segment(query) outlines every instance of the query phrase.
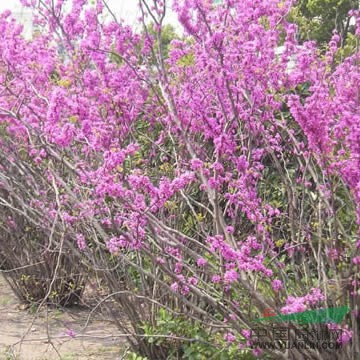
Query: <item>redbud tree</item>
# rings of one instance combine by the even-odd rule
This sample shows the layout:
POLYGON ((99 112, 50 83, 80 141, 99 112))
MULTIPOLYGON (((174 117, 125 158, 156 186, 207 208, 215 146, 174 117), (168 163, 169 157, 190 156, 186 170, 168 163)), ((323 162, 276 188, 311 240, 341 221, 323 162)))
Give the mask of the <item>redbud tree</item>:
MULTIPOLYGON (((105 280, 119 311, 115 318, 133 349, 153 360, 176 356, 190 359, 190 352, 197 350, 200 357, 231 358, 262 355, 251 334, 255 318, 268 310, 285 314, 326 307, 349 306, 350 310, 341 324, 327 324, 331 328, 342 328, 338 351, 311 348, 271 349, 267 351, 274 359, 356 359, 359 354, 359 282, 360 166, 359 49, 339 64, 335 59, 341 39, 335 31, 325 53, 320 52, 313 41, 297 44, 297 27, 286 20, 293 2, 262 0, 226 0, 216 6, 209 0, 180 0, 171 4, 161 0, 139 0, 141 32, 137 32, 117 19, 105 2, 99 0, 91 4, 84 0, 22 0, 23 5, 32 8, 37 29, 31 40, 25 38, 9 12, 1 14, 0 71, 1 158, 0 177, 2 190, 1 205, 48 234, 42 240, 46 249, 56 249, 59 259, 65 248, 79 258, 84 266, 105 280), (162 36, 167 8, 172 5, 183 30, 164 52, 162 36)), ((355 10, 350 14, 358 25, 359 13, 355 10)), ((264 339, 275 341, 270 330, 264 339)), ((298 324, 288 324, 289 328, 296 329, 298 324)))

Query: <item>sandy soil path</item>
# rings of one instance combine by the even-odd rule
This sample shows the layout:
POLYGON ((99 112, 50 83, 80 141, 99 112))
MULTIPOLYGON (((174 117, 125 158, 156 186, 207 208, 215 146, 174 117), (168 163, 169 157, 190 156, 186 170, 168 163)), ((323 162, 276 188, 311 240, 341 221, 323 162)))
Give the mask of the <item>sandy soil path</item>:
POLYGON ((15 297, 4 278, 0 275, 0 360, 53 360, 57 359, 68 360, 112 360, 121 359, 126 347, 125 341, 116 337, 117 330, 114 325, 103 316, 98 315, 92 316, 88 326, 84 329, 89 312, 86 308, 75 308, 63 310, 54 309, 42 310, 35 319, 31 309, 24 309, 15 297))

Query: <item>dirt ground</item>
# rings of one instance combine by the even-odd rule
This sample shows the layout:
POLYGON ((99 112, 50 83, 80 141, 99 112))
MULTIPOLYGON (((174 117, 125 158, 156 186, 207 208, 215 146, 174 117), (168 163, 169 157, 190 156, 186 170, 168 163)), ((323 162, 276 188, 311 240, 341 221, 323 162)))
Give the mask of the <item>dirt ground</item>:
POLYGON ((102 315, 98 314, 92 315, 87 326, 85 327, 90 312, 84 307, 80 307, 63 310, 55 309, 43 309, 35 316, 35 309, 25 309, 18 301, 2 276, 0 276, 0 360, 51 360, 55 359, 70 360, 113 360, 122 359, 127 347, 124 339, 116 336, 118 331, 114 325, 102 315))

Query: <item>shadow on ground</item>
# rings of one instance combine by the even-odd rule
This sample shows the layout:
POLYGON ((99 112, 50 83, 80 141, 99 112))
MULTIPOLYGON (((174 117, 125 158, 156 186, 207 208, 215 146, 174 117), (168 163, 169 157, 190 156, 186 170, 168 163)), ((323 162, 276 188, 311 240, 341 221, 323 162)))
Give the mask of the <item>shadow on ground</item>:
POLYGON ((57 359, 68 360, 113 360, 120 359, 126 348, 126 340, 116 336, 118 331, 114 325, 101 314, 94 314, 85 328, 90 311, 83 307, 79 307, 63 310, 52 308, 43 309, 35 316, 35 309, 30 308, 26 309, 18 302, 5 280, 0 275, 0 360, 53 360, 57 359))

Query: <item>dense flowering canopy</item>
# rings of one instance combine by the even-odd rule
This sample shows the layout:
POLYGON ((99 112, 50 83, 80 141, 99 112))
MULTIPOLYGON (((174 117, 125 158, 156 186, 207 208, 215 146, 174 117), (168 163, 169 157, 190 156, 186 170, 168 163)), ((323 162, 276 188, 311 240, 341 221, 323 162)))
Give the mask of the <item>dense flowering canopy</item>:
MULTIPOLYGON (((50 226, 60 218, 82 252, 91 251, 96 244, 116 257, 138 251, 148 256, 164 273, 163 284, 176 295, 188 300, 191 294, 207 299, 231 323, 249 326, 237 289, 245 289, 255 296, 257 309, 263 310, 267 305, 266 293, 271 295, 270 305, 287 313, 301 311, 330 299, 327 283, 330 277, 348 281, 351 296, 357 296, 360 240, 356 232, 360 222, 360 90, 359 50, 339 64, 334 60, 340 38, 335 33, 326 53, 320 53, 313 42, 296 43, 296 26, 285 20, 292 1, 255 0, 227 0, 217 7, 207 0, 180 0, 173 4, 185 33, 184 38, 172 40, 168 59, 162 58, 161 35, 165 3, 159 0, 151 9, 145 1, 140 1, 145 29, 141 34, 109 17, 101 0, 90 6, 85 0, 73 0, 67 12, 64 0, 22 1, 23 5, 33 7, 37 15, 35 20, 41 31, 30 40, 22 38, 22 30, 7 11, 0 16, 0 109, 3 151, 7 152, 9 163, 22 153, 57 191, 56 202, 54 192, 35 186, 31 206, 41 211, 43 226, 50 226), (155 36, 147 32, 147 20, 155 23, 155 36), (310 259, 307 266, 299 266, 304 257, 310 259), (287 286, 287 277, 298 284, 287 286), (349 206, 348 213, 343 213, 342 206, 349 206), (310 275, 318 270, 318 280, 310 275), (94 240, 94 228, 100 238, 94 240), (353 224, 357 212, 357 229, 353 224)), ((5 164, 1 164, 0 171, 6 174, 5 164)))

